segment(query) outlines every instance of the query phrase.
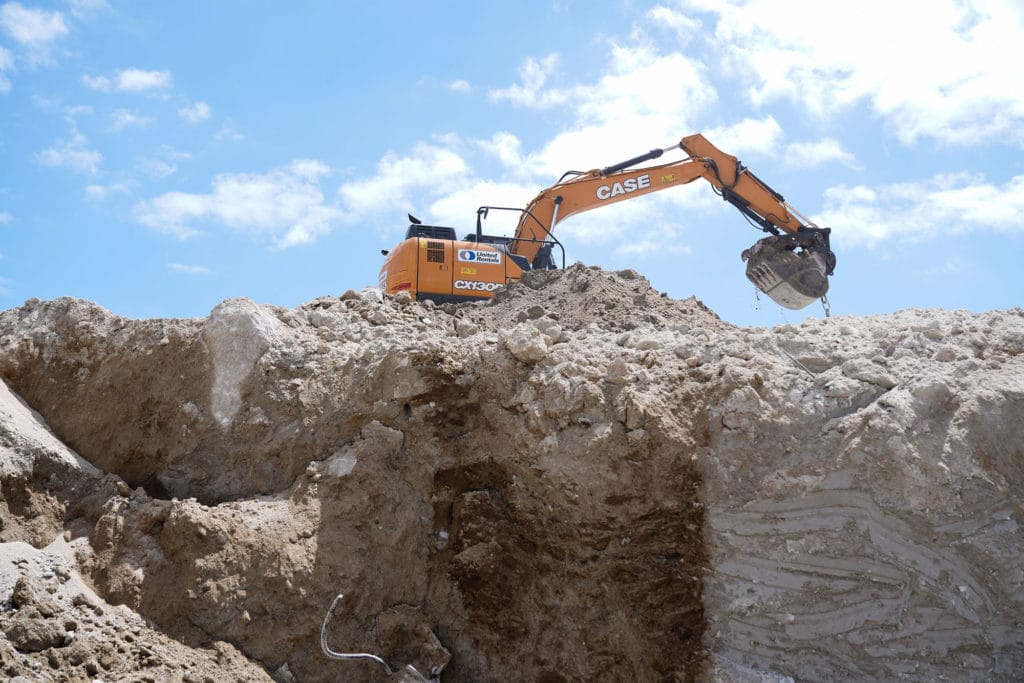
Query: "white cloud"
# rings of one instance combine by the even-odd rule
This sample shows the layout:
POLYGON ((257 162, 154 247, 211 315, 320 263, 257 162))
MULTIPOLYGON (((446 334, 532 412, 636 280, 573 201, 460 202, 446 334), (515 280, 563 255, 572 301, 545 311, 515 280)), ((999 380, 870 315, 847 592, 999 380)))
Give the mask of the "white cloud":
POLYGON ((85 190, 86 198, 92 201, 100 201, 104 200, 113 193, 118 193, 129 194, 131 191, 131 184, 127 182, 117 182, 109 185, 91 184, 86 186, 85 190))
POLYGON ((153 179, 160 180, 168 177, 177 171, 177 166, 167 161, 159 159, 152 159, 139 162, 138 167, 144 174, 153 179))
POLYGON ((653 25, 672 30, 680 39, 687 40, 698 34, 702 28, 702 23, 696 19, 662 6, 657 6, 647 11, 647 17, 653 25))
MULTIPOLYGON (((475 230, 476 212, 480 206, 495 206, 517 208, 523 207, 537 194, 537 188, 531 185, 483 180, 472 180, 439 197, 428 206, 428 215, 439 224, 455 227, 460 237, 475 230)), ((482 224, 484 232, 488 234, 513 235, 520 216, 519 212, 497 211, 490 211, 482 224)))
POLYGON ((966 145, 986 139, 1007 139, 1024 146, 1024 89, 1010 86, 1024 77, 1017 54, 1024 29, 1024 7, 1014 0, 921 0, 911 1, 869 0, 835 5, 765 0, 681 0, 681 7, 717 14, 714 31, 708 31, 708 46, 724 56, 723 67, 747 82, 749 99, 757 107, 778 99, 791 100, 813 115, 824 117, 863 102, 887 123, 902 142, 908 145, 925 136, 948 143, 966 145), (894 53, 893 46, 905 46, 894 53))
POLYGON ((61 107, 61 110, 65 117, 70 120, 78 116, 93 113, 93 107, 86 105, 76 105, 72 106, 61 107))
POLYGON ((13 220, 13 216, 8 212, 0 212, 0 224, 4 224, 9 223, 13 220))
MULTIPOLYGON (((693 124, 716 102, 718 95, 702 64, 679 52, 663 52, 650 42, 640 32, 627 45, 610 44, 606 71, 594 81, 555 86, 550 82, 557 69, 558 56, 527 60, 521 69, 519 84, 490 91, 490 100, 533 108, 562 108, 570 124, 536 150, 524 150, 519 138, 504 131, 466 145, 452 139, 436 140, 434 145, 418 145, 408 156, 389 155, 382 160, 374 177, 347 182, 339 192, 356 216, 383 209, 397 216, 427 202, 430 221, 472 229, 476 208, 482 205, 524 207, 541 189, 555 182, 567 169, 584 171, 613 164, 657 147, 670 146, 694 130, 693 124), (492 180, 476 176, 470 164, 479 156, 500 161, 499 176, 492 180)), ((613 206, 567 221, 558 227, 560 236, 593 244, 613 245, 628 238, 635 250, 637 226, 665 223, 669 211, 683 204, 689 210, 708 208, 717 198, 711 193, 694 193, 682 189, 629 203, 629 207, 613 206)), ((778 144, 781 132, 776 121, 767 117, 723 127, 750 150, 778 144)), ((512 234, 519 215, 492 212, 485 228, 489 233, 512 234)), ((663 231, 647 239, 646 251, 664 247, 668 238, 663 231)), ((667 156, 659 161, 681 161, 685 156, 681 150, 674 158, 667 156)))
MULTIPOLYGON (((395 229, 400 226, 405 212, 410 211, 430 223, 453 226, 461 236, 475 229, 476 209, 481 206, 502 206, 517 209, 525 207, 543 187, 556 179, 537 180, 533 175, 521 172, 530 165, 523 163, 520 140, 509 133, 498 133, 487 140, 473 140, 468 144, 454 136, 439 138, 432 144, 419 143, 408 155, 389 154, 382 159, 374 176, 344 183, 338 190, 350 219, 366 221, 370 217, 379 218, 395 229), (470 161, 475 153, 498 159, 508 177, 500 180, 482 178, 473 173, 470 161)), ((716 210, 721 202, 712 192, 698 193, 681 189, 659 195, 587 213, 585 218, 573 218, 560 225, 558 233, 572 240, 603 245, 614 244, 635 230, 637 225, 659 225, 667 222, 669 213, 677 214, 680 204, 690 211, 716 210)), ((512 235, 521 214, 516 211, 491 211, 483 227, 490 234, 512 235)), ((667 234, 663 231, 656 235, 664 241, 667 234)), ((677 160, 684 158, 681 151, 677 160)))
POLYGON ((675 244, 666 249, 665 240, 665 236, 660 234, 654 239, 640 239, 623 243, 615 249, 615 254, 643 257, 653 254, 669 252, 676 254, 688 254, 692 253, 692 248, 686 245, 679 244, 675 244))
MULTIPOLYGON (((345 182, 338 192, 352 215, 363 216, 376 211, 400 213, 427 202, 433 221, 444 220, 459 225, 471 224, 476 207, 485 204, 523 207, 540 189, 556 181, 566 170, 587 170, 612 164, 659 146, 676 144, 684 134, 693 132, 692 123, 717 100, 717 93, 702 64, 679 52, 663 52, 638 32, 628 44, 609 44, 608 67, 596 81, 555 85, 552 81, 558 71, 559 55, 526 59, 520 68, 518 84, 488 91, 489 100, 530 108, 563 108, 571 123, 540 148, 528 152, 516 136, 502 130, 487 139, 464 141, 436 138, 433 144, 421 143, 406 155, 390 153, 381 160, 374 175, 345 182), (479 178, 470 167, 470 161, 491 159, 500 162, 499 177, 493 180, 479 178)), ((769 119, 738 124, 747 128, 749 150, 778 140, 778 124, 769 119)), ((694 22, 675 21, 670 28, 681 31, 694 27, 694 22)), ((681 151, 674 161, 684 158, 681 151)))
POLYGON ((57 141, 54 145, 36 155, 37 162, 45 166, 67 168, 84 174, 93 175, 99 170, 99 165, 103 158, 102 154, 87 147, 87 140, 80 132, 74 130, 70 139, 57 141))
POLYGON ((488 94, 489 99, 496 102, 506 100, 520 106, 531 108, 545 108, 566 102, 570 96, 570 92, 562 89, 546 89, 548 78, 555 71, 559 59, 556 54, 550 54, 542 59, 527 58, 521 66, 519 72, 521 83, 504 88, 491 90, 488 94))
POLYGON ((168 145, 163 145, 156 157, 139 160, 136 168, 143 174, 155 180, 161 180, 177 172, 177 161, 191 159, 191 154, 178 151, 168 145))
POLYGON ((69 30, 65 23, 61 12, 27 8, 16 2, 7 2, 0 6, 0 27, 11 38, 29 51, 30 59, 45 59, 52 43, 68 34, 69 30))
POLYGON ((240 142, 244 140, 245 136, 235 128, 232 124, 228 123, 223 126, 214 136, 214 140, 220 142, 226 141, 229 142, 240 142))
MULTIPOLYGON (((436 137, 432 143, 419 143, 406 155, 390 153, 380 160, 374 176, 344 182, 337 191, 350 220, 366 221, 371 217, 387 226, 382 232, 401 226, 406 212, 411 212, 429 223, 455 227, 460 236, 475 230, 476 210, 482 206, 524 207, 537 193, 538 185, 523 174, 519 139, 503 131, 486 140, 463 140, 453 135, 436 137), (482 179, 474 173, 469 161, 478 158, 495 158, 512 177, 500 180, 482 179)), ((485 222, 485 230, 490 234, 511 234, 519 217, 518 213, 493 211, 485 222)))
POLYGON ((180 192, 169 192, 148 200, 137 203, 134 208, 135 217, 141 223, 160 232, 170 234, 182 239, 197 235, 200 232, 189 224, 216 214, 215 202, 211 195, 199 195, 180 192))
POLYGON ((507 170, 514 171, 523 171, 524 163, 521 141, 513 134, 506 131, 496 133, 488 140, 478 140, 474 143, 482 150, 498 159, 507 170))
POLYGON ((756 153, 765 156, 775 156, 783 134, 782 128, 774 118, 770 115, 760 119, 745 118, 738 122, 726 126, 710 128, 705 133, 705 137, 717 147, 728 154, 739 156, 749 152, 756 153))
POLYGON ((82 18, 88 18, 99 12, 111 8, 106 0, 69 0, 69 5, 71 12, 75 17, 82 18))
POLYGON ((147 116, 139 116, 125 109, 117 109, 111 115, 111 121, 110 130, 117 131, 130 127, 145 127, 153 122, 152 118, 147 116))
POLYGON ((82 115, 93 113, 93 108, 88 105, 65 105, 59 98, 53 97, 44 97, 34 93, 31 97, 32 103, 37 107, 42 110, 58 113, 63 116, 65 120, 73 125, 74 119, 82 115))
POLYGON ((191 124, 199 123, 209 118, 211 114, 211 109, 208 103, 201 101, 197 101, 191 105, 178 109, 179 116, 191 124))
MULTIPOLYGON (((917 21, 889 21, 880 33, 874 30, 884 12, 859 10, 870 24, 862 27, 860 17, 828 18, 832 9, 806 4, 801 13, 791 10, 798 3, 734 2, 681 2, 680 6, 716 13, 705 32, 729 57, 723 64, 706 64, 692 54, 661 47, 636 30, 625 44, 610 43, 604 73, 590 82, 556 82, 558 55, 526 60, 514 85, 489 91, 490 101, 519 107, 561 109, 562 131, 530 150, 514 135, 504 131, 466 145, 449 140, 419 145, 406 155, 387 154, 371 177, 349 180, 338 190, 347 208, 360 217, 382 210, 399 216, 426 203, 429 221, 471 228, 474 211, 481 203, 520 206, 566 171, 599 168, 678 141, 682 135, 703 130, 711 142, 729 154, 770 156, 789 166, 815 168, 832 163, 859 170, 859 159, 836 138, 790 142, 778 119, 768 112, 706 123, 717 102, 719 82, 740 79, 747 86, 750 100, 759 107, 779 99, 793 100, 810 113, 823 117, 861 102, 867 103, 889 122, 905 142, 927 135, 950 140, 959 125, 968 138, 1002 131, 1012 137, 1011 122, 1024 131, 1024 92, 1006 85, 1022 81, 1005 71, 1016 66, 1011 45, 1004 37, 1000 88, 991 87, 983 62, 974 56, 952 70, 968 78, 962 82, 948 79, 949 62, 929 46, 922 57, 908 50, 900 60, 885 51, 865 49, 864 36, 870 35, 872 44, 903 44, 888 27, 918 25, 917 21), (492 180, 478 176, 472 164, 494 158, 502 164, 492 180), (723 80, 712 68, 732 69, 723 80), (1013 105, 998 113, 1000 103, 1013 105)), ((955 230, 1021 230, 1024 223, 1024 176, 998 187, 981 179, 956 176, 909 184, 878 187, 831 188, 825 196, 819 224, 834 226, 837 244, 874 244, 890 238, 921 239, 955 230)), ((565 222, 559 228, 560 238, 610 246, 616 253, 641 255, 670 247, 666 233, 646 234, 642 227, 664 223, 684 207, 683 225, 705 212, 732 211, 698 181, 697 185, 602 209, 565 222)), ((936 15, 917 7, 923 34, 948 46, 979 41, 978 32, 999 35, 989 18, 1008 10, 1006 3, 985 5, 966 23, 949 2, 938 2, 936 15)), ((646 21, 687 38, 700 27, 693 14, 659 7, 646 14, 646 21)))
POLYGON ((376 174, 368 178, 344 183, 339 189, 339 194, 349 211, 356 215, 365 215, 376 212, 396 211, 401 214, 409 209, 413 194, 421 192, 434 197, 445 195, 464 185, 470 169, 463 157, 452 149, 434 144, 418 143, 407 157, 389 153, 378 162, 376 174))
POLYGON ((986 230, 1024 232, 1024 175, 1015 176, 1002 186, 994 185, 975 175, 957 174, 937 176, 927 181, 912 183, 901 183, 873 188, 862 185, 852 187, 838 186, 825 191, 823 212, 814 219, 820 225, 833 227, 833 240, 844 245, 865 245, 872 247, 883 243, 921 240, 932 237, 986 230))
POLYGON ((16 60, 31 67, 52 63, 50 54, 55 43, 70 32, 61 12, 27 8, 17 2, 7 2, 0 5, 0 31, 16 43, 17 59, 14 51, 0 46, 0 94, 9 93, 13 85, 7 74, 15 70, 16 60))
POLYGON ((103 76, 91 76, 86 74, 82 76, 81 80, 82 84, 91 89, 105 92, 113 90, 113 83, 110 78, 103 76))
POLYGON ((444 85, 451 91, 464 94, 472 91, 472 87, 469 82, 461 79, 457 79, 447 83, 444 85))
POLYGON ((177 263, 168 263, 167 265, 168 269, 178 272, 195 275, 203 275, 210 274, 214 271, 208 268, 200 266, 177 263))
POLYGON ((279 248, 308 243, 329 232, 343 217, 341 210, 325 202, 320 187, 320 178, 331 171, 325 164, 312 160, 296 160, 287 166, 262 174, 249 173, 221 174, 214 178, 210 194, 192 194, 180 192, 170 192, 136 204, 134 211, 137 220, 148 227, 183 238, 197 234, 196 222, 217 221, 240 233, 262 239, 268 239, 279 248))
POLYGON ((170 88, 172 81, 172 77, 169 71, 144 70, 133 68, 118 70, 114 77, 83 75, 81 81, 88 88, 103 92, 144 92, 149 90, 170 88))
POLYGON ((679 141, 682 136, 695 131, 694 124, 717 99, 715 87, 707 78, 702 64, 680 53, 663 53, 650 44, 642 42, 630 46, 611 45, 608 70, 595 83, 576 85, 565 91, 573 94, 567 102, 573 122, 566 131, 557 135, 540 150, 527 156, 527 164, 538 175, 553 180, 568 170, 586 170, 602 167, 633 157, 654 147, 663 147, 679 141))
POLYGON ((707 78, 704 65, 678 52, 665 53, 649 43, 641 42, 627 46, 612 44, 608 70, 595 85, 578 86, 574 89, 577 117, 581 123, 609 125, 623 120, 634 125, 644 125, 655 121, 661 124, 656 128, 638 127, 630 137, 635 139, 638 132, 655 135, 661 134, 679 137, 681 133, 693 131, 679 130, 718 99, 714 85, 707 78))
MULTIPOLYGON (((709 51, 681 51, 655 43, 637 26, 626 43, 610 43, 605 72, 591 82, 555 83, 560 59, 555 55, 525 61, 516 84, 488 92, 491 100, 529 108, 561 108, 565 121, 562 130, 536 149, 524 149, 519 139, 505 132, 475 142, 477 150, 503 163, 499 177, 489 182, 467 173, 429 193, 433 212, 440 216, 471 215, 483 191, 536 184, 531 195, 566 171, 598 168, 677 141, 680 136, 702 130, 714 144, 729 154, 770 156, 791 167, 812 168, 835 163, 859 171, 861 162, 836 138, 789 142, 780 122, 770 112, 706 124, 718 97, 719 82, 741 82, 755 107, 784 99, 797 103, 803 111, 822 118, 866 102, 907 144, 927 135, 948 142, 967 142, 1001 134, 1024 145, 1024 91, 1006 85, 1022 81, 1012 35, 1024 34, 1021 13, 1012 3, 940 0, 935 3, 889 3, 867 0, 866 7, 847 5, 835 20, 831 6, 761 0, 679 0, 674 9, 662 5, 645 14, 646 26, 673 31, 677 45, 707 35, 709 51), (908 50, 895 60, 890 51, 865 49, 865 35, 876 45, 906 44, 906 26, 914 26, 915 42, 929 43, 920 51, 908 50), (726 55, 721 64, 700 61, 701 55, 726 55), (984 39, 999 47, 1003 57, 996 56, 984 39), (876 22, 892 10, 898 18, 876 22)), ((953 176, 918 183, 880 187, 833 188, 826 194, 823 225, 835 223, 837 242, 873 244, 899 233, 903 238, 921 239, 950 230, 951 222, 960 230, 1021 230, 1024 181, 1017 178, 1000 187, 977 178, 953 176)), ((638 254, 669 246, 661 234, 644 237, 640 229, 682 207, 690 214, 712 210, 711 205, 725 206, 704 188, 694 186, 611 207, 566 222, 558 230, 565 237, 610 245, 620 253, 638 254)), ((400 196, 414 196, 420 184, 409 184, 400 196)), ((386 190, 375 201, 388 202, 386 190)), ((467 166, 473 158, 460 151, 467 166)))
POLYGON ((126 92, 140 92, 153 89, 169 88, 171 84, 171 74, 167 71, 151 71, 136 69, 126 69, 119 72, 117 76, 117 89, 126 92))
POLYGON ((856 170, 861 168, 853 154, 844 149, 839 141, 831 138, 826 138, 815 142, 808 142, 792 143, 786 146, 783 162, 787 167, 804 168, 813 168, 834 162, 856 170))
POLYGON ((14 66, 14 61, 13 56, 9 51, 0 46, 0 93, 5 93, 9 92, 12 86, 10 81, 4 74, 4 72, 13 70, 14 66))

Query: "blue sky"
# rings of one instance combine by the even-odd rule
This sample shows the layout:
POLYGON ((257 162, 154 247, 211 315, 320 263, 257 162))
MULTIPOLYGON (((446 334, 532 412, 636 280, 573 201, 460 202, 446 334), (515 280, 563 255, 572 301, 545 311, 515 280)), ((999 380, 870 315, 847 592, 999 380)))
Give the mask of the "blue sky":
MULTIPOLYGON (((0 0, 0 308, 16 307, 29 298, 82 297, 129 317, 201 317, 224 298, 242 296, 287 307, 375 284, 384 250, 404 236, 406 213, 469 233, 479 205, 521 206, 567 171, 606 166, 698 132, 743 162, 819 225, 832 227, 838 263, 829 297, 833 314, 877 314, 915 306, 985 310, 1021 306, 1024 281, 1018 262, 1024 253, 1024 7, 1016 0, 805 2, 796 0, 528 1, 514 3, 156 2, 0 0)), ((634 268, 675 299, 695 295, 731 323, 769 326, 823 315, 818 305, 791 312, 754 293, 738 254, 761 236, 701 182, 572 217, 557 229, 569 259, 610 269, 634 268)), ((511 232, 510 218, 492 218, 485 227, 492 232, 511 232)))

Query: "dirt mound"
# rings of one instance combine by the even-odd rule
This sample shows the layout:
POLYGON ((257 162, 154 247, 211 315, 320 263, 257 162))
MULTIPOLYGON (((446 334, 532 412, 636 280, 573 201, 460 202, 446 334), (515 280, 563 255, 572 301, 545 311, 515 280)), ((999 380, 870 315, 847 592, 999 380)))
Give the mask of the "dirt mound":
MULTIPOLYGON (((169 643, 161 661, 194 661, 192 679, 265 676, 282 681, 383 680, 376 663, 328 660, 319 650, 320 622, 336 594, 344 593, 326 635, 334 650, 378 653, 396 669, 410 663, 423 673, 443 668, 443 680, 692 680, 697 679, 1010 677, 1024 666, 1021 494, 1024 472, 1018 436, 1024 429, 1024 312, 908 311, 878 318, 836 318, 764 330, 728 326, 697 300, 669 300, 633 271, 610 273, 577 265, 563 271, 534 272, 487 304, 432 306, 365 290, 285 309, 235 299, 220 304, 206 319, 134 321, 79 300, 34 301, 0 314, 0 375, 38 416, 11 396, 1 423, 2 541, 41 548, 65 538, 66 573, 90 586, 125 619, 135 614, 157 629, 131 633, 135 643, 169 643)), ((58 677, 76 669, 57 637, 38 653, 16 645, 3 656, 10 675, 58 677)), ((47 592, 46 580, 13 565, 24 591, 47 592)), ((95 659, 100 677, 147 669, 113 668, 95 659)), ((134 647, 111 636, 113 651, 134 647)))

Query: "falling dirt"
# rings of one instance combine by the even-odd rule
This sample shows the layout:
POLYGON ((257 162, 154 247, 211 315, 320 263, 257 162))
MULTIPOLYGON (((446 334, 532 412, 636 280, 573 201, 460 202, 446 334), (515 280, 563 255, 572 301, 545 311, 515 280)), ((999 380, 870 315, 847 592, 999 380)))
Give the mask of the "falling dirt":
POLYGON ((1024 445, 1024 311, 911 310, 877 317, 836 317, 767 329, 729 326, 697 300, 670 300, 633 271, 607 272, 577 264, 564 271, 534 272, 487 303, 434 306, 365 289, 287 309, 236 299, 223 302, 204 319, 128 320, 81 299, 31 300, 0 315, 0 627, 0 670, 7 678, 42 681, 396 681, 440 671, 441 681, 683 681, 1015 679, 1024 668, 1024 445), (395 673, 370 660, 340 661, 321 652, 321 621, 342 593, 324 636, 332 650, 380 655, 395 673))

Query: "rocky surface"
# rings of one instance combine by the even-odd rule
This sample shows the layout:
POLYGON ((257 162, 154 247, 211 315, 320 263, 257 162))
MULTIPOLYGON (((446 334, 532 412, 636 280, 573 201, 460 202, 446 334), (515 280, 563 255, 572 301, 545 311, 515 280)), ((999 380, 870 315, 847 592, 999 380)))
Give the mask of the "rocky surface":
POLYGON ((1024 667, 1024 507, 1024 311, 914 310, 868 318, 838 317, 767 329, 737 328, 721 321, 697 300, 669 300, 633 271, 611 273, 576 265, 564 271, 536 272, 487 303, 437 307, 367 291, 321 298, 293 310, 229 299, 201 320, 128 320, 82 300, 33 301, 0 314, 0 541, 4 672, 31 680, 388 680, 377 662, 329 659, 320 649, 320 624, 337 594, 343 595, 324 634, 333 650, 378 654, 402 679, 404 665, 454 681, 889 679, 1014 679, 1024 667))

